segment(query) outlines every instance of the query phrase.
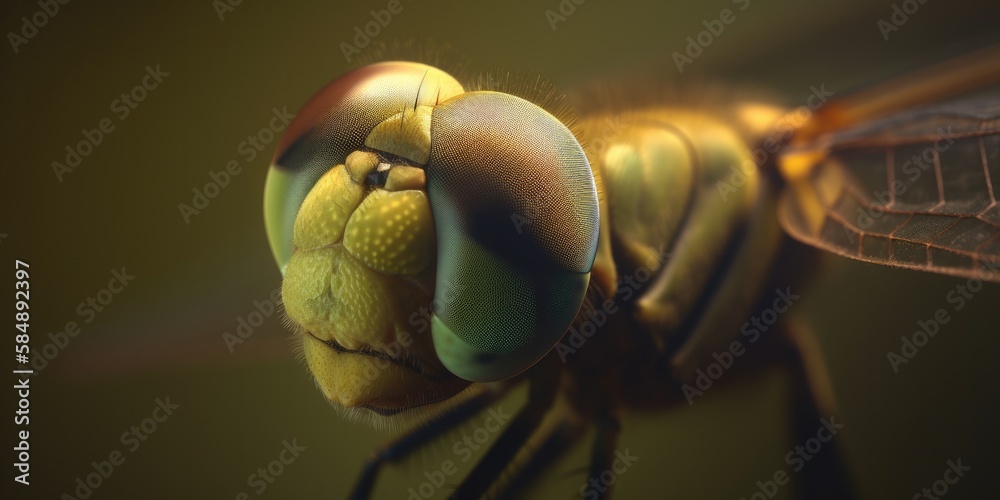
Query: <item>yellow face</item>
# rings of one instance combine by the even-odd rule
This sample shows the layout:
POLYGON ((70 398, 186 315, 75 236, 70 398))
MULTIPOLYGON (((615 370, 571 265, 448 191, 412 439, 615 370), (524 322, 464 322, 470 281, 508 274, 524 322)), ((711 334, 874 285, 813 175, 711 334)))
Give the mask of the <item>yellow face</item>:
MULTIPOLYGON (((366 409, 385 416, 445 399, 464 389, 469 383, 449 373, 435 356, 427 316, 434 287, 434 223, 427 198, 425 173, 410 160, 361 146, 320 176, 303 200, 294 218, 292 237, 293 250, 287 264, 282 289, 283 305, 299 336, 307 366, 327 399, 343 407, 366 409)), ((413 131, 396 126, 373 130, 364 142, 382 142, 385 149, 412 144, 413 131)), ((432 75, 427 90, 444 88, 447 96, 456 92, 455 85, 444 73, 432 75)), ((390 70, 415 78, 417 66, 397 62, 390 70)), ((382 92, 379 82, 372 82, 368 94, 382 92)))
POLYGON ((424 188, 423 172, 407 177, 406 167, 392 169, 384 186, 366 185, 366 180, 377 180, 379 166, 373 153, 353 153, 344 165, 338 165, 323 175, 307 196, 295 220, 293 241, 296 248, 288 264, 281 293, 288 316, 303 329, 303 354, 326 398, 341 405, 388 413, 449 397, 468 384, 445 370, 434 354, 428 324, 412 314, 431 303, 433 285, 434 225, 424 188))
POLYGON ((596 251, 599 220, 596 189, 587 159, 572 133, 554 117, 528 101, 500 92, 466 92, 453 77, 435 68, 417 63, 388 62, 365 66, 340 77, 317 94, 290 125, 280 144, 265 187, 265 217, 269 240, 284 277, 282 293, 285 310, 302 343, 306 363, 326 398, 338 405, 388 415, 446 400, 476 381, 501 380, 525 371, 557 343, 581 305, 596 251))

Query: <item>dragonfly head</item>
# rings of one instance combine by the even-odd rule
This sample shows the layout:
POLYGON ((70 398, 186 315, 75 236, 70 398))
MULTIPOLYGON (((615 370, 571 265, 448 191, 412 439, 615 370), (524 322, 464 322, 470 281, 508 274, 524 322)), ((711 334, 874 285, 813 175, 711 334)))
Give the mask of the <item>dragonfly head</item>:
POLYGON ((299 333, 308 366, 327 398, 346 407, 362 407, 386 414, 447 399, 474 381, 494 381, 512 377, 533 365, 557 343, 581 306, 597 246, 599 215, 596 188, 586 156, 572 133, 557 119, 529 101, 501 92, 467 92, 455 78, 436 68, 411 62, 384 62, 362 67, 341 76, 314 96, 293 121, 280 142, 265 186, 265 221, 271 249, 284 276, 282 295, 286 314, 299 333))

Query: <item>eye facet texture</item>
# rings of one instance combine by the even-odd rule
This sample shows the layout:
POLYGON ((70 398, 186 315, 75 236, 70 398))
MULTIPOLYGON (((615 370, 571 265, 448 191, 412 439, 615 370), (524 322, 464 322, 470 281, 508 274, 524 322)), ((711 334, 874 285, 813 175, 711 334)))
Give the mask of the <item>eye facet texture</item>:
POLYGON ((435 107, 432 122, 432 141, 427 170, 427 187, 437 233, 438 263, 434 308, 436 315, 432 328, 436 350, 447 368, 461 378, 478 381, 497 380, 513 376, 534 364, 558 342, 582 303, 596 251, 599 226, 599 211, 595 184, 587 158, 573 134, 552 115, 524 99, 497 92, 472 92, 458 96, 435 107))

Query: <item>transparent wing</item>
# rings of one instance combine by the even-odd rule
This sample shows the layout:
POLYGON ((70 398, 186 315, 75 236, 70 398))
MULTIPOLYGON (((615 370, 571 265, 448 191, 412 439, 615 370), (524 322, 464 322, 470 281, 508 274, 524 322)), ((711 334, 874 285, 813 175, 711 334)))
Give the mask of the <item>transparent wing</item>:
POLYGON ((994 88, 977 95, 908 111, 823 137, 822 154, 812 155, 809 167, 790 180, 779 209, 781 222, 786 231, 800 241, 843 256, 878 264, 1000 282, 1000 205, 996 202, 1000 189, 1000 90, 994 88))

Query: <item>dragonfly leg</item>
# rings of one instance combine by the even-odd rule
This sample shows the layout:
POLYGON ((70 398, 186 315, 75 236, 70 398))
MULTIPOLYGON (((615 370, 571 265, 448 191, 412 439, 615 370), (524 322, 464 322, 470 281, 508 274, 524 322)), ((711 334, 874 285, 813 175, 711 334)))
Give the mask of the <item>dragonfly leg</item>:
POLYGON ((552 362, 558 358, 549 356, 533 367, 530 377, 529 401, 520 411, 485 455, 449 498, 453 500, 479 499, 485 494, 504 470, 509 466, 516 455, 523 447, 531 436, 539 427, 554 402, 559 382, 559 366, 552 362))
POLYGON ((582 432, 581 426, 573 424, 569 421, 562 421, 544 438, 528 460, 514 472, 513 477, 506 483, 498 494, 498 500, 511 500, 523 497, 526 490, 539 478, 554 465, 557 460, 565 454, 572 445, 576 443, 582 432))
POLYGON ((587 491, 587 497, 602 500, 606 500, 611 497, 611 486, 616 480, 615 475, 619 474, 625 470, 618 470, 619 466, 627 468, 629 457, 627 448, 624 453, 625 463, 619 463, 617 456, 623 455, 616 448, 621 426, 619 418, 611 412, 605 412, 598 417, 597 424, 597 430, 592 450, 587 485, 581 489, 581 493, 587 491), (597 496, 593 496, 590 492, 596 492, 597 496))
MULTIPOLYGON (((784 337, 789 352, 787 358, 789 367, 792 371, 792 394, 791 417, 794 443, 801 445, 811 439, 816 440, 823 427, 836 429, 838 412, 830 378, 815 334, 805 323, 790 317, 784 328, 784 337)), ((835 436, 822 444, 822 449, 801 469, 801 479, 798 483, 799 498, 811 500, 851 500, 859 498, 845 458, 842 438, 835 436)), ((826 430, 825 435, 835 431, 826 430)))
POLYGON ((371 496, 377 475, 383 464, 387 463, 396 463, 404 459, 413 452, 454 427, 476 414, 498 398, 502 393, 489 391, 478 394, 463 402, 453 409, 440 417, 401 436, 392 440, 371 453, 349 497, 353 500, 368 500, 371 496))

